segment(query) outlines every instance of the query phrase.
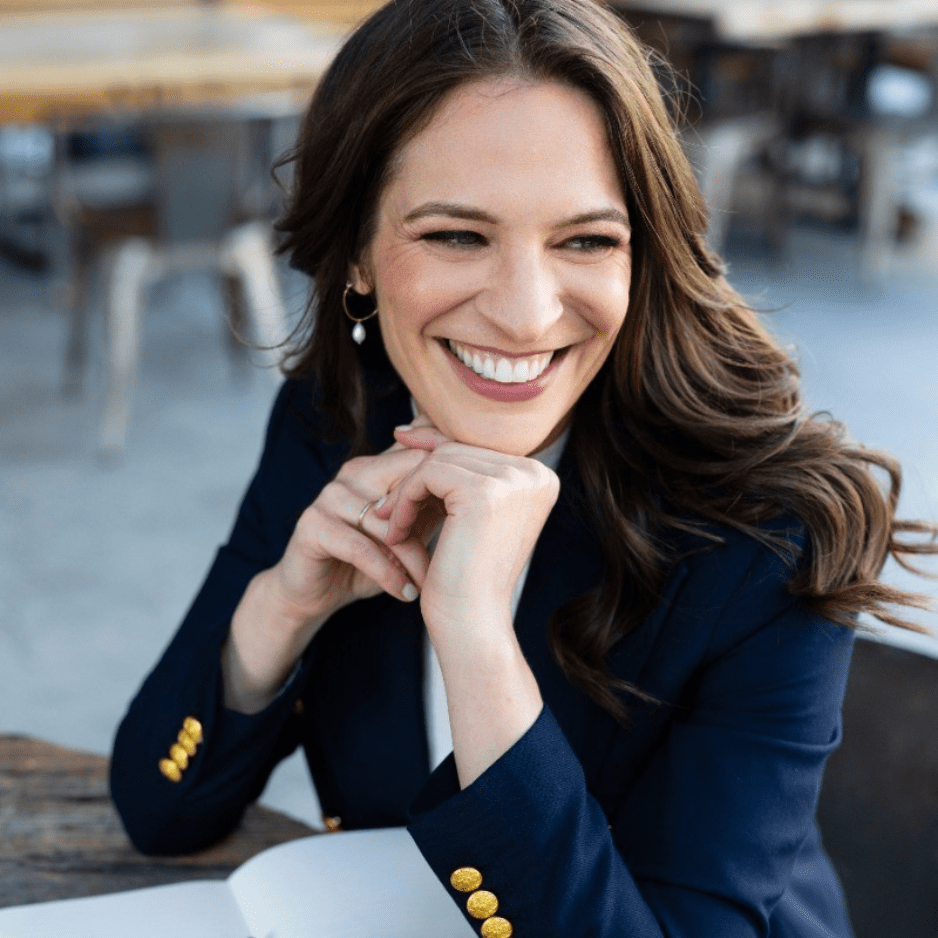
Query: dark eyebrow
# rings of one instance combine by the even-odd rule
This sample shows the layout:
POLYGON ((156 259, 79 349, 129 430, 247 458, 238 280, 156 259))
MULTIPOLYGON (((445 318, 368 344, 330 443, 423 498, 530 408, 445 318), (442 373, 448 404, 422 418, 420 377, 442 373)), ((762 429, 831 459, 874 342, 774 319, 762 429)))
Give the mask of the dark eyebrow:
POLYGON ((564 222, 561 226, 586 224, 597 221, 608 221, 618 223, 627 229, 631 228, 628 217, 622 212, 613 208, 608 208, 588 212, 575 216, 564 222))
MULTIPOLYGON (((439 215, 496 225, 499 220, 485 211, 456 203, 436 202, 428 202, 406 214, 404 222, 412 222, 427 217, 439 215)), ((609 221, 617 223, 630 230, 630 224, 627 215, 615 208, 606 208, 582 213, 564 221, 557 228, 590 223, 597 221, 609 221)))
POLYGON ((430 202, 420 206, 409 213, 405 217, 405 222, 412 222, 425 217, 441 215, 472 221, 478 221, 496 225, 498 219, 486 212, 456 203, 430 202))

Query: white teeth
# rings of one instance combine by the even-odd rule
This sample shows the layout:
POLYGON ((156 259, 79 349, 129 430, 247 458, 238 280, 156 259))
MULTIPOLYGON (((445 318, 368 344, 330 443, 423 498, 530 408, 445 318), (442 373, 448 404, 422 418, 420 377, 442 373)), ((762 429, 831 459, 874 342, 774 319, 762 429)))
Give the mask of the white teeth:
POLYGON ((510 360, 503 357, 495 359, 477 351, 472 351, 451 340, 447 340, 449 348, 464 364, 478 374, 490 380, 494 380, 500 383, 521 383, 534 380, 542 374, 553 358, 553 353, 547 353, 527 358, 510 360))

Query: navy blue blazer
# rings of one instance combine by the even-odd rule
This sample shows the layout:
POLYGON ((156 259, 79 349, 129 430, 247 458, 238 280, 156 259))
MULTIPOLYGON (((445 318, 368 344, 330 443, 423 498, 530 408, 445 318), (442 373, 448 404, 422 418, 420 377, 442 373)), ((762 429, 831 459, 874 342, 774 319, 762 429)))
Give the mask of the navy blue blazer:
MULTIPOLYGON (((614 646, 608 663, 612 672, 667 703, 658 707, 631 703, 635 726, 626 730, 567 680, 549 652, 546 629, 553 610, 598 583, 604 565, 595 535, 574 507, 579 483, 570 458, 560 462, 561 495, 538 541, 516 617, 515 628, 546 704, 534 726, 474 783, 460 791, 452 756, 430 774, 423 708, 423 628, 418 604, 403 604, 385 594, 344 608, 318 632, 284 692, 258 715, 241 715, 223 707, 219 657, 231 617, 251 577, 279 560, 300 514, 339 469, 346 447, 325 443, 311 383, 286 382, 273 409, 263 454, 228 543, 221 548, 181 628, 129 707, 116 735, 111 772, 112 794, 132 841, 146 853, 185 853, 222 838, 259 794, 276 763, 302 744, 323 808, 347 829, 406 824, 427 861, 462 909, 467 897, 449 883, 454 869, 475 867, 517 938, 656 938, 849 937, 850 929, 836 877, 820 844, 814 815, 825 760, 840 740, 840 714, 852 644, 852 633, 815 617, 786 591, 786 566, 773 552, 735 531, 723 531, 725 545, 687 555, 673 570, 660 604, 644 624, 614 646)), ((371 391, 369 433, 378 451, 391 444, 393 427, 411 419, 408 392, 396 383, 371 391)))

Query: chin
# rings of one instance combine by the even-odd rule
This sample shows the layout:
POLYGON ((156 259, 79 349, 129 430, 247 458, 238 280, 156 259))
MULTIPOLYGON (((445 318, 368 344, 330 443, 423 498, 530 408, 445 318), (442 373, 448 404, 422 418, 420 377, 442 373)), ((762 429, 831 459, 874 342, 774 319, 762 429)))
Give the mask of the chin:
POLYGON ((527 456, 540 450, 552 434, 552 428, 514 428, 497 426, 497 422, 490 420, 479 425, 458 422, 450 429, 442 430, 455 441, 513 456, 527 456))

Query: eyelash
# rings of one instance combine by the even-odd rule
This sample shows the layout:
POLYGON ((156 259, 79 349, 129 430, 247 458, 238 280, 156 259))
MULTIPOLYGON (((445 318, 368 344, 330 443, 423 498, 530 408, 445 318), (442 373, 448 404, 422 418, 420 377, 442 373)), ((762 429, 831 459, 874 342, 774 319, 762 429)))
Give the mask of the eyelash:
POLYGON ((485 239, 476 232, 464 230, 446 230, 444 231, 435 231, 422 235, 422 240, 432 241, 459 248, 470 248, 485 243, 485 239))
POLYGON ((606 235, 583 235, 570 238, 566 243, 579 242, 588 245, 590 250, 600 250, 618 247, 621 242, 618 238, 606 235))
MULTIPOLYGON (((422 240, 426 240, 451 246, 460 249, 466 249, 487 244, 487 240, 483 236, 476 232, 468 230, 447 230, 430 232, 421 236, 422 240)), ((578 249, 586 252, 602 250, 619 247, 621 240, 613 236, 597 235, 580 235, 572 237, 561 243, 569 246, 577 242, 584 246, 578 249)))

